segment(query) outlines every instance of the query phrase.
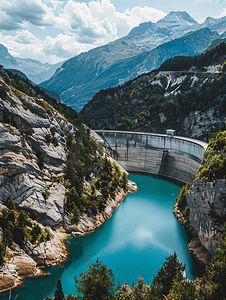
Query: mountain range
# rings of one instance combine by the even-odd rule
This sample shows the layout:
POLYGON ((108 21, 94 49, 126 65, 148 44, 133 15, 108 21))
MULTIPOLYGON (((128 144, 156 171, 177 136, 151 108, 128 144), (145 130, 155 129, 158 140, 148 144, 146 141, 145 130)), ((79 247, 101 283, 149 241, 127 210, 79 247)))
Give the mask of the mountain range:
POLYGON ((123 83, 134 78, 141 73, 148 72, 158 67, 168 58, 178 55, 193 55, 201 53, 209 47, 213 41, 217 39, 220 41, 225 37, 226 25, 226 17, 218 19, 211 18, 207 18, 203 24, 199 24, 186 12, 171 12, 162 19, 155 23, 149 22, 143 23, 131 30, 128 35, 122 38, 103 46, 96 48, 72 58, 64 63, 55 73, 53 77, 41 84, 44 88, 58 92, 63 101, 74 108, 79 112, 98 90, 123 83))
MULTIPOLYGON (((85 122, 92 122, 94 129, 103 129, 165 133, 167 128, 171 128, 175 129, 178 135, 207 140, 214 131, 218 131, 223 126, 225 126, 226 116, 226 42, 221 42, 220 44, 200 55, 190 57, 178 56, 167 60, 157 69, 145 74, 140 75, 134 79, 115 87, 101 90, 85 105, 81 112, 84 118, 85 122)), ((210 29, 203 29, 202 30, 207 31, 210 29)))
POLYGON ((37 60, 26 58, 27 59, 12 56, 8 51, 8 50, 4 45, 0 44, 0 64, 4 66, 5 68, 10 69, 14 69, 18 70, 22 72, 32 81, 37 84, 41 83, 44 80, 48 80, 62 64, 63 62, 58 63, 56 64, 52 64, 46 63, 44 64, 37 60))

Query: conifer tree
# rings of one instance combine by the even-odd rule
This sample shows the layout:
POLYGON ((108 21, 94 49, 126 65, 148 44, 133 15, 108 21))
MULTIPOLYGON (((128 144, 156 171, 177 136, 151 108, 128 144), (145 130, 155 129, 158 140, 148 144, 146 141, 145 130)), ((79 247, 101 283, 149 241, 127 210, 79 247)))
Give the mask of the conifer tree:
POLYGON ((108 270, 105 265, 102 265, 100 260, 99 262, 97 258, 96 263, 92 263, 89 267, 89 271, 82 273, 79 275, 80 279, 75 277, 75 282, 76 282, 75 286, 78 293, 83 294, 83 299, 86 300, 107 300, 114 299, 115 286, 114 277, 111 269, 108 270))
POLYGON ((175 252, 173 253, 175 254, 168 256, 170 257, 166 257, 166 261, 163 264, 163 265, 158 271, 157 275, 153 277, 153 284, 151 289, 153 295, 153 299, 157 300, 158 299, 163 299, 163 297, 168 295, 174 283, 182 281, 184 277, 183 273, 185 269, 185 265, 183 265, 177 260, 177 256, 175 252))
POLYGON ((64 295, 62 289, 61 280, 58 280, 57 284, 57 288, 54 292, 54 300, 62 300, 64 299, 64 295))

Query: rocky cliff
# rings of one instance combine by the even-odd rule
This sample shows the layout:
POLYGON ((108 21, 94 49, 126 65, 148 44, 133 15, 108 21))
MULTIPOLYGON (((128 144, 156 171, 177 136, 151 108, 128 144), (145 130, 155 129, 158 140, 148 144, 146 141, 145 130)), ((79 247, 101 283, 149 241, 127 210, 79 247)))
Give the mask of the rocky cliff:
POLYGON ((212 182, 206 182, 202 179, 197 179, 194 183, 190 189, 187 193, 187 204, 189 208, 189 219, 190 225, 196 230, 199 239, 204 247, 213 255, 215 254, 216 250, 215 246, 218 240, 219 231, 222 227, 223 223, 219 220, 226 215, 226 179, 218 179, 212 182))
POLYGON ((219 233, 226 221, 226 154, 226 131, 222 131, 217 134, 213 134, 209 142, 208 147, 204 154, 202 165, 198 171, 196 179, 190 187, 188 185, 182 189, 175 206, 175 214, 181 221, 192 233, 195 238, 190 244, 189 247, 201 261, 207 263, 209 258, 207 254, 215 255, 216 251, 216 248, 219 237, 219 233), (202 244, 203 249, 200 248, 202 244))
POLYGON ((25 87, 26 94, 19 89, 15 87, 15 83, 2 67, 0 73, 0 229, 0 255, 1 259, 0 278, 0 292, 13 287, 21 282, 21 278, 29 276, 36 276, 42 274, 38 267, 55 266, 66 259, 66 250, 61 238, 62 234, 58 230, 69 233, 75 236, 92 230, 110 217, 111 213, 123 199, 127 192, 127 182, 125 172, 117 163, 108 158, 108 154, 89 136, 91 135, 100 143, 105 146, 105 142, 87 127, 72 120, 74 124, 70 123, 64 116, 71 117, 68 109, 63 113, 63 107, 53 99, 49 103, 36 91, 26 83, 20 83, 21 89, 25 87), (94 220, 89 226, 85 225, 87 219, 94 220), (53 107, 60 108, 61 113, 57 110, 53 107), (103 186, 101 179, 105 179, 103 186), (74 229, 77 225, 81 229, 74 229), (33 97, 29 96, 32 92, 33 97))

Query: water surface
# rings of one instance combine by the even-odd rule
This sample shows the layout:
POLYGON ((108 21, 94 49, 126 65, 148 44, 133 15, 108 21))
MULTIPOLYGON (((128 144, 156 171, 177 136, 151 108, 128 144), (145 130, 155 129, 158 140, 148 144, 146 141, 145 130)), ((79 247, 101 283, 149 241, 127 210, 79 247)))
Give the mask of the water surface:
MULTIPOLYGON (((152 283, 153 274, 155 275, 167 256, 176 252, 180 261, 186 265, 186 273, 189 279, 193 279, 196 275, 200 275, 200 267, 191 256, 187 247, 188 239, 188 235, 181 225, 176 219, 172 212, 175 200, 180 191, 180 187, 172 183, 163 180, 142 175, 129 175, 129 178, 137 183, 139 190, 135 193, 128 195, 113 214, 112 218, 106 221, 101 227, 96 229, 94 233, 77 239, 70 238, 69 253, 70 251, 69 261, 61 267, 47 269, 52 273, 52 277, 26 280, 24 284, 24 288, 12 291, 12 300, 17 296, 16 300, 42 300, 47 296, 53 297, 56 286, 57 280, 61 279, 63 290, 66 295, 75 294, 75 285, 74 276, 78 277, 80 273, 88 270, 88 262, 93 263, 97 258, 103 262, 108 268, 112 268, 116 283, 120 282, 121 284, 126 282, 131 285, 132 281, 137 282, 139 276, 144 277, 146 283, 152 283)), ((8 297, 0 297, 5 300, 9 298, 8 297)))

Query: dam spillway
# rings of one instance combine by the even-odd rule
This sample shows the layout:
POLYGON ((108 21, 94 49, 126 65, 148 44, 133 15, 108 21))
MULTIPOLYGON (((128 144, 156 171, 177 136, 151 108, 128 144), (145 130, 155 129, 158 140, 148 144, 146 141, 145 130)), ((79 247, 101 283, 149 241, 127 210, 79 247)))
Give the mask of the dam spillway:
POLYGON ((191 182, 195 179, 196 173, 200 166, 204 151, 207 149, 207 143, 197 140, 183 137, 160 134, 136 132, 102 130, 101 130, 94 131, 101 136, 105 140, 112 150, 112 153, 116 160, 129 172, 141 172, 168 178, 184 183, 191 182))

